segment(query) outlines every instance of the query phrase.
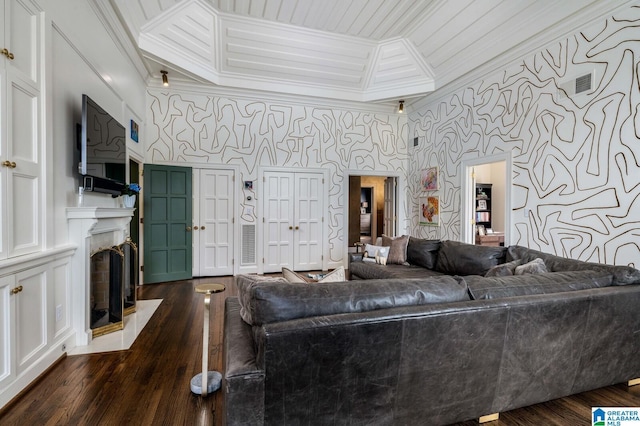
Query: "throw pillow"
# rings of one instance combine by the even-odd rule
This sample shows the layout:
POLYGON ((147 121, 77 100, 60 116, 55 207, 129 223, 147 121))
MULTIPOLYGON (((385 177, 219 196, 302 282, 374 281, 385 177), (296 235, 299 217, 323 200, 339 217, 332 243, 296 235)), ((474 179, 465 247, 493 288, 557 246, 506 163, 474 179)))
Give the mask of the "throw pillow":
POLYGON ((407 247, 409 239, 409 235, 405 235, 398 237, 389 237, 385 235, 382 235, 382 246, 390 246, 389 254, 387 258, 387 263, 400 264, 406 263, 407 259, 407 247))
POLYGON ((544 262, 541 258, 536 258, 530 262, 516 267, 515 270, 514 275, 535 274, 547 273, 548 271, 544 262))
POLYGON ((309 282, 304 276, 293 271, 283 266, 282 271, 283 277, 285 278, 287 282, 292 283, 307 283, 309 282))
POLYGON ((410 237, 407 248, 407 262, 412 265, 420 266, 429 269, 434 269, 436 263, 438 251, 440 247, 440 240, 428 240, 414 237, 410 237))
POLYGON ((341 282, 345 281, 345 270, 343 266, 340 266, 327 274, 321 279, 317 282, 319 283, 334 282, 341 282))
POLYGON ((491 268, 485 275, 485 277, 490 277, 509 276, 514 274, 516 267, 522 264, 522 259, 516 259, 516 260, 509 262, 497 265, 491 268))
MULTIPOLYGON (((375 259, 379 257, 381 258, 385 258, 385 262, 388 257, 389 253, 390 247, 370 245, 371 244, 366 244, 364 253, 365 253, 364 257, 373 258, 375 259)), ((377 262, 380 263, 382 262, 377 262)))

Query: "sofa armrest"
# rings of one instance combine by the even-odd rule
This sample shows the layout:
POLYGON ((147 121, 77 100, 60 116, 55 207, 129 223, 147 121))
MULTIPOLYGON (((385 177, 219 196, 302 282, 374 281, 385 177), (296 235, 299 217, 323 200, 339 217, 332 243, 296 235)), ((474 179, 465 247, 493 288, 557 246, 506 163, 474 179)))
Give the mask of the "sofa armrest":
POLYGON ((241 319, 240 312, 240 305, 237 297, 229 297, 225 301, 223 348, 223 359, 224 365, 223 384, 226 424, 230 426, 237 425, 262 425, 264 421, 264 385, 265 375, 264 370, 258 368, 252 335, 252 328, 241 319))
POLYGON ((349 263, 353 262, 362 261, 363 257, 363 253, 350 253, 349 256, 349 263))

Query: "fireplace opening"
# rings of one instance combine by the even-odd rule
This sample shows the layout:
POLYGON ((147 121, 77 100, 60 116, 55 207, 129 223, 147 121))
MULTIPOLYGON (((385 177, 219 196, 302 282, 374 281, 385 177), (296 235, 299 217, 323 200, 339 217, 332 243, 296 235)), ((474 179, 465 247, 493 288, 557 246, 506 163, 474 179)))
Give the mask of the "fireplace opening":
POLYGON ((120 245, 119 248, 123 253, 124 259, 123 291, 124 315, 126 316, 136 311, 136 292, 138 281, 138 256, 136 244, 128 237, 127 240, 120 245))
POLYGON ((92 336, 96 337, 123 328, 123 284, 124 254, 120 248, 116 246, 99 250, 91 255, 90 268, 90 327, 92 331, 92 336))

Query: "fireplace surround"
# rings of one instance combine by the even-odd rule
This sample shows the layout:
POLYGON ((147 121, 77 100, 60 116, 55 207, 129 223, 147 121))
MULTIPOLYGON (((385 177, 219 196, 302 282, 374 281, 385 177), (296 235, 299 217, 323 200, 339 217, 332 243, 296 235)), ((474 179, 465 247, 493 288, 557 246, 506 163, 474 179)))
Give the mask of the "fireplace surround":
MULTIPOLYGON (((131 253, 134 246, 124 246, 128 239, 128 226, 134 212, 133 208, 99 207, 68 207, 67 212, 69 239, 77 248, 71 261, 72 311, 72 323, 76 336, 76 345, 81 346, 88 345, 98 333, 94 334, 92 326, 91 309, 92 303, 91 280, 92 269, 91 265, 92 255, 106 249, 109 252, 131 253)), ((123 289, 124 271, 129 278, 137 274, 137 263, 127 269, 124 262, 120 262, 119 267, 114 267, 122 277, 119 288, 123 289)), ((120 304, 125 303, 122 296, 132 292, 135 298, 135 288, 125 287, 119 295, 120 304)), ((127 305, 130 313, 135 309, 135 303, 129 299, 127 305)), ((120 311, 121 318, 124 313, 124 307, 120 311)), ((124 253, 115 255, 124 258, 124 253)), ((133 280, 134 287, 138 280, 133 280)))

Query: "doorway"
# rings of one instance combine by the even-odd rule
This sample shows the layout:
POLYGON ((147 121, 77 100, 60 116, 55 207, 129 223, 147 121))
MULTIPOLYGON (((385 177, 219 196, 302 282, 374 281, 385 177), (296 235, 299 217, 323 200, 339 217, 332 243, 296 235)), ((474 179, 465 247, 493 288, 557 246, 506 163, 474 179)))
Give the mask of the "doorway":
POLYGON ((481 236, 490 235, 495 238, 487 239, 493 242, 499 240, 501 245, 510 245, 511 205, 511 186, 512 166, 511 153, 507 152, 463 162, 462 167, 463 172, 462 183, 462 219, 461 240, 466 243, 475 244, 482 240, 481 236))
POLYGON ((356 251, 357 244, 375 244, 377 238, 383 234, 393 236, 397 235, 397 207, 398 203, 396 190, 397 186, 397 177, 392 176, 360 175, 349 175, 348 214, 348 251, 356 251))

